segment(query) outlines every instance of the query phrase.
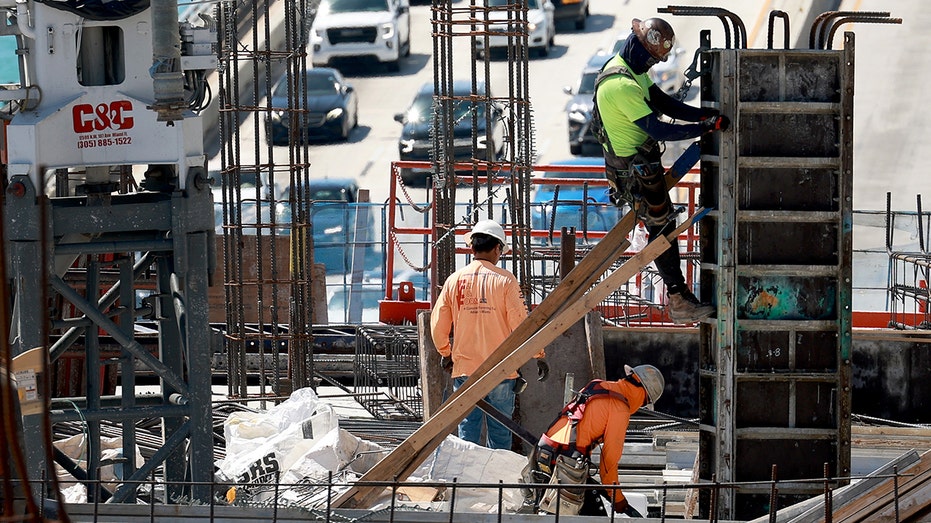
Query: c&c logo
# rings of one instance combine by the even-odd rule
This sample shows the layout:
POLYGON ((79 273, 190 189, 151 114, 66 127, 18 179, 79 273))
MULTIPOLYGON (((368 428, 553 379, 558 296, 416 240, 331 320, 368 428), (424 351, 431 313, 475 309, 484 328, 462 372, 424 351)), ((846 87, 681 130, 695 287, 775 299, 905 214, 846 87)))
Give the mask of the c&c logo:
POLYGON ((115 130, 124 130, 132 128, 135 122, 131 115, 132 109, 132 103, 126 99, 108 103, 100 103, 96 107, 89 104, 78 104, 72 108, 73 128, 76 133, 86 133, 110 129, 115 130))

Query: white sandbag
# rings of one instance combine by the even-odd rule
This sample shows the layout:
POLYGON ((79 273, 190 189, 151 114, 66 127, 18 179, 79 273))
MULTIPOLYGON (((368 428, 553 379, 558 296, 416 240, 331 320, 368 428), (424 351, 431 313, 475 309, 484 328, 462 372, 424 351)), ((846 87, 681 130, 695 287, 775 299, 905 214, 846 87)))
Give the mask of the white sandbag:
MULTIPOLYGON (((459 483, 481 483, 493 485, 503 482, 505 484, 515 484, 519 482, 520 472, 527 462, 527 457, 507 450, 491 449, 465 441, 450 434, 440 445, 411 475, 410 481, 453 483, 453 478, 459 483)), ((497 513, 498 488, 479 489, 475 488, 463 488, 456 491, 456 511, 497 513)), ((523 498, 518 488, 504 488, 502 493, 503 509, 513 513, 521 505, 523 498)), ((450 500, 450 493, 447 489, 446 500, 450 500)), ((436 502, 428 504, 432 508, 436 507, 436 502)), ((447 504, 442 510, 448 510, 447 504)))
POLYGON ((217 463, 220 481, 231 481, 241 485, 267 484, 281 479, 282 474, 293 466, 296 460, 307 452, 319 440, 338 428, 338 419, 331 405, 320 401, 312 389, 306 388, 294 392, 288 400, 263 412, 257 413, 235 413, 230 415, 224 425, 224 433, 226 437, 226 457, 217 463))

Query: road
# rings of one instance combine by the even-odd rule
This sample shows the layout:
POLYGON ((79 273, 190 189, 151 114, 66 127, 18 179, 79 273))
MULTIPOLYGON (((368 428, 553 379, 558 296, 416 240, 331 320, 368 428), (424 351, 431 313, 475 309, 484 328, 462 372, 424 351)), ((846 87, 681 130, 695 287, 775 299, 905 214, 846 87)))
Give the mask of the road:
MULTIPOLYGON (((402 126, 393 119, 395 114, 404 111, 420 84, 432 81, 433 69, 430 4, 412 5, 412 55, 403 60, 400 73, 390 73, 382 68, 343 70, 360 95, 359 124, 347 143, 315 144, 310 148, 311 178, 338 177, 356 177, 361 187, 368 189, 373 203, 387 200, 391 162, 398 159, 397 142, 402 126)), ((632 17, 646 18, 657 15, 657 6, 669 5, 645 0, 591 0, 591 15, 584 31, 573 30, 571 23, 559 24, 555 47, 548 57, 531 57, 529 68, 529 86, 531 106, 533 110, 537 163, 542 164, 570 157, 564 108, 569 98, 563 91, 564 86, 573 85, 587 60, 598 48, 611 46, 618 35, 628 31, 632 17)), ((663 15, 675 26, 679 44, 687 50, 685 64, 691 61, 701 28, 711 28, 713 42, 723 46, 723 26, 717 19, 663 15)), ((743 19, 752 42, 765 28, 766 3, 727 0, 712 4, 731 10, 743 19)), ((454 37, 453 68, 467 77, 471 69, 468 37, 454 37)), ((507 62, 499 58, 491 61, 491 88, 494 95, 501 96, 507 92, 507 62)), ((275 147, 272 160, 276 163, 287 163, 287 148, 275 147)), ((427 201, 424 189, 411 189, 411 196, 417 201, 427 201)), ((697 0, 676 2, 675 5, 708 5, 697 0)), ((245 140, 249 140, 252 126, 248 121, 243 127, 245 140)))

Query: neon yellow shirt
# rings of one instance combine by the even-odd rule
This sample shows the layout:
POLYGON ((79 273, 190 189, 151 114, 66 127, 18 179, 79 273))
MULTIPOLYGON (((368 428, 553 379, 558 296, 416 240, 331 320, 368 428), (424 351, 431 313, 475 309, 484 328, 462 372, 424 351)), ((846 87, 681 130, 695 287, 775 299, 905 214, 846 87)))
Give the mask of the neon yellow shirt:
MULTIPOLYGON (((619 157, 629 157, 637 153, 636 147, 644 143, 649 135, 633 122, 653 112, 647 103, 649 99, 649 89, 653 84, 647 73, 636 75, 631 70, 632 78, 625 74, 619 74, 606 78, 597 88, 597 103, 602 120, 615 154, 619 157)), ((605 69, 618 65, 628 66, 619 53, 605 64, 605 69)))

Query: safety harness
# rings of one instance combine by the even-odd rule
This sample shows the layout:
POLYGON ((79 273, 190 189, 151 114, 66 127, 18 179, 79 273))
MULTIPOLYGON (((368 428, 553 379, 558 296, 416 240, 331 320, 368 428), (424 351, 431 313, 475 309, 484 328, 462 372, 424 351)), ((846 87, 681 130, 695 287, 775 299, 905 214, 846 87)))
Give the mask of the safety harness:
MULTIPOLYGON (((577 426, 583 416, 587 403, 594 398, 606 395, 628 404, 627 398, 618 392, 601 387, 604 380, 597 379, 591 381, 582 389, 578 391, 549 426, 551 428, 564 417, 568 419, 565 429, 556 438, 552 438, 543 433, 537 447, 537 465, 541 471, 551 475, 558 454, 571 455, 576 452, 577 426)), ((587 448, 583 452, 586 456, 591 449, 587 448)))
POLYGON ((544 432, 535 450, 535 470, 530 471, 529 482, 562 485, 562 488, 548 488, 524 494, 533 497, 533 504, 545 512, 572 515, 578 514, 584 502, 585 487, 572 488, 568 485, 587 485, 589 474, 589 447, 580 452, 576 446, 577 433, 576 428, 583 415, 589 401, 594 398, 606 396, 617 399, 629 405, 627 398, 615 391, 602 387, 603 380, 592 380, 567 403, 550 426, 551 428, 565 418, 565 426, 551 437, 544 432))
MULTIPOLYGON (((616 155, 603 121, 597 103, 597 92, 601 83, 608 78, 618 75, 623 75, 635 81, 634 75, 624 63, 609 67, 603 67, 595 81, 590 129, 598 142, 605 147, 606 177, 613 190, 611 196, 613 203, 620 207, 625 201, 638 211, 638 215, 649 223, 652 222, 645 211, 646 206, 636 204, 643 199, 644 188, 648 187, 662 195, 662 199, 669 199, 662 187, 655 187, 659 184, 663 184, 663 169, 660 162, 661 152, 660 144, 650 136, 636 148, 638 152, 631 158, 622 158, 616 155)), ((662 202, 651 202, 655 205, 662 202)), ((662 224, 663 220, 656 220, 662 224)))

